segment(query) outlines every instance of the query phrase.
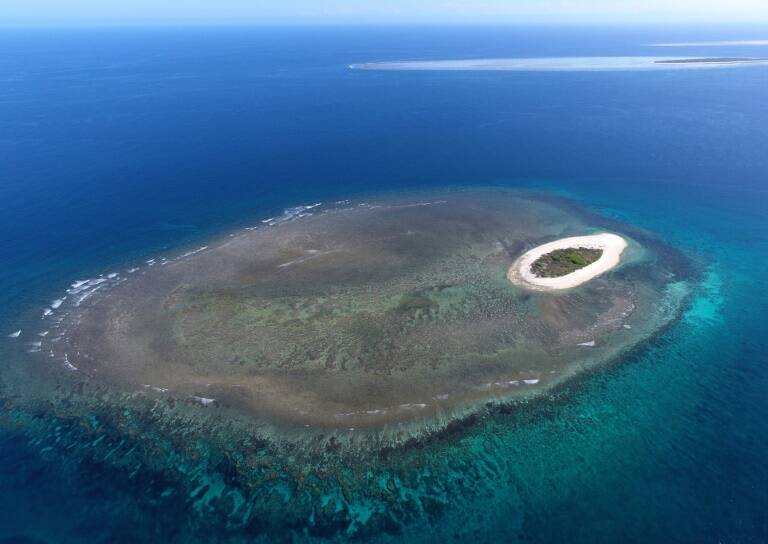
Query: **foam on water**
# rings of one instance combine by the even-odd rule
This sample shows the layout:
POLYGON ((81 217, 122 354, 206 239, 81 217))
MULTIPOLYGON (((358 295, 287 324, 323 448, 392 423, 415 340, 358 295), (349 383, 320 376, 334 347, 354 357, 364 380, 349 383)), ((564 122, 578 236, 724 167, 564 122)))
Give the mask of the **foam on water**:
POLYGON ((310 210, 316 209, 322 205, 322 203, 318 202, 310 205, 302 205, 285 209, 281 216, 266 219, 261 221, 266 225, 272 227, 311 215, 310 210))
POLYGON ((208 246, 203 246, 199 248, 194 250, 188 251, 183 254, 178 258, 182 259, 199 253, 208 249, 208 246))

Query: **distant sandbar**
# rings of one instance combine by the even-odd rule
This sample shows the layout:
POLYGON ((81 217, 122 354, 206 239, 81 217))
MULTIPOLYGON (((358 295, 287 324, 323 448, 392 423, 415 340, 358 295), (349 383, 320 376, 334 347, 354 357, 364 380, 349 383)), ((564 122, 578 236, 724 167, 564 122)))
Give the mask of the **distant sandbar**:
POLYGON ((768 58, 700 57, 637 57, 560 57, 475 59, 453 60, 421 60, 363 63, 350 65, 350 69, 367 70, 440 71, 624 71, 647 70, 709 69, 730 67, 768 65, 768 58))

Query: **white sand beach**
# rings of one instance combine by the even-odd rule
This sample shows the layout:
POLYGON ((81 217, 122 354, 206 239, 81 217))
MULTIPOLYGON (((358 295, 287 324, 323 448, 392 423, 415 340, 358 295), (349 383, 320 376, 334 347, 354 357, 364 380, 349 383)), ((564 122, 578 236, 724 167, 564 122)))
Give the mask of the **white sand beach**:
POLYGON ((599 233, 601 234, 565 238, 544 244, 528 251, 515 261, 507 272, 507 278, 514 284, 537 290, 551 290, 566 289, 578 286, 606 272, 619 264, 622 253, 627 246, 627 242, 620 236, 610 233, 599 233), (542 256, 556 250, 568 248, 580 248, 601 249, 603 253, 598 260, 571 273, 558 277, 537 277, 531 270, 532 264, 542 256))

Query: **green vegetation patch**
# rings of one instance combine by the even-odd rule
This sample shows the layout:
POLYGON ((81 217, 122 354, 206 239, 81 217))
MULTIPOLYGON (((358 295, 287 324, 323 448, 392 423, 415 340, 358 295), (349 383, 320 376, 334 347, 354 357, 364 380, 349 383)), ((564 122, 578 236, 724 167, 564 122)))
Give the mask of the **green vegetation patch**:
POLYGON ((596 261, 602 256, 603 249, 596 249, 579 247, 575 248, 558 249, 542 256, 533 263, 531 267, 532 272, 538 277, 560 277, 571 273, 596 261))

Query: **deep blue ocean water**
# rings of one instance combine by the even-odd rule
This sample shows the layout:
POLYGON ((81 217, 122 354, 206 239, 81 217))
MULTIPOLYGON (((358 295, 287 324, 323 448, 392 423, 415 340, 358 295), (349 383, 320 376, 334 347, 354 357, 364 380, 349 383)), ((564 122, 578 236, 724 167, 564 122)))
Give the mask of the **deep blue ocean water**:
MULTIPOLYGON (((573 399, 534 415, 502 417, 483 422, 414 467, 451 468, 454 480, 440 516, 417 516, 394 532, 360 535, 351 530, 334 535, 383 540, 509 542, 768 542, 768 233, 768 69, 755 67, 724 70, 601 73, 365 72, 348 70, 349 63, 406 59, 659 54, 644 43, 766 38, 768 28, 389 27, 255 28, 10 30, 0 31, 0 271, 0 330, 4 344, 24 313, 40 310, 75 279, 89 277, 247 225, 289 206, 369 192, 448 186, 495 185, 543 189, 570 197, 605 214, 650 231, 692 256, 704 272, 702 285, 682 319, 627 360, 593 377, 573 399)), ((117 478, 100 464, 60 450, 53 457, 31 426, 0 431, 0 542, 138 542, 170 539, 158 526, 180 524, 190 516, 191 504, 151 504, 133 473, 117 478)), ((766 46, 675 49, 682 56, 768 56, 766 46)), ((218 532, 198 535, 204 541, 239 539, 222 526, 218 532)), ((301 527, 286 527, 286 540, 303 534, 301 527)), ((6 357, 0 365, 25 364, 6 357)))

